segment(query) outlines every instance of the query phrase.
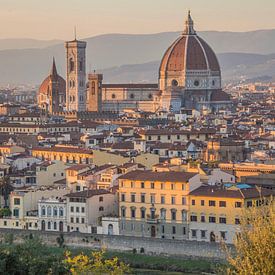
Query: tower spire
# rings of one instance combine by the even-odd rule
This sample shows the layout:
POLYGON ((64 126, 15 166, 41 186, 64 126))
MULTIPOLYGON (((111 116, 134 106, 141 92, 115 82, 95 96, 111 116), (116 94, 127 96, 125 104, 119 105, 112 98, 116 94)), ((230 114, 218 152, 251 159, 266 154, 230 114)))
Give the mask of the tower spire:
POLYGON ((77 40, 76 27, 75 25, 74 28, 74 39, 77 40))
POLYGON ((184 34, 192 34, 190 35, 194 34, 192 35, 196 34, 196 31, 194 29, 194 24, 191 16, 190 9, 188 12, 187 20, 185 22, 185 29, 183 33, 184 34))
POLYGON ((50 73, 50 75, 55 77, 56 75, 57 77, 57 71, 55 62, 55 58, 53 56, 53 61, 50 73))

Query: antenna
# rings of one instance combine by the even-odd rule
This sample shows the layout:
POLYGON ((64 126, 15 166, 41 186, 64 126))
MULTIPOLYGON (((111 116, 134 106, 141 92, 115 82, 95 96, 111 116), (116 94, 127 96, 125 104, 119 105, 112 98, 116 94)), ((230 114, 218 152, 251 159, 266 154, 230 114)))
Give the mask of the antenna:
POLYGON ((74 34, 75 40, 77 40, 76 37, 76 26, 74 26, 74 34))

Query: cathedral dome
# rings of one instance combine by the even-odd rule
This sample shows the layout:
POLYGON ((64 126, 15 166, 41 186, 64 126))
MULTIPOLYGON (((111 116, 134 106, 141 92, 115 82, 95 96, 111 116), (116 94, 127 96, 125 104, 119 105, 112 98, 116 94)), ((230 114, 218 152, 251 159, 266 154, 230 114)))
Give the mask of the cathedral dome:
POLYGON ((49 95, 48 94, 51 89, 52 89, 52 85, 54 82, 57 83, 58 87, 57 85, 58 93, 60 94, 64 94, 65 96, 66 90, 66 83, 64 79, 60 76, 57 73, 55 62, 53 59, 53 64, 50 73, 51 74, 47 77, 46 77, 42 83, 39 88, 39 94, 49 95))
POLYGON ((201 38, 197 34, 193 27, 193 21, 191 17, 189 11, 188 18, 186 21, 186 26, 184 31, 181 36, 177 39, 172 44, 167 50, 164 55, 161 62, 159 70, 160 76, 166 75, 170 73, 192 71, 207 71, 216 75, 220 75, 220 67, 216 56, 214 52, 208 44, 201 38))

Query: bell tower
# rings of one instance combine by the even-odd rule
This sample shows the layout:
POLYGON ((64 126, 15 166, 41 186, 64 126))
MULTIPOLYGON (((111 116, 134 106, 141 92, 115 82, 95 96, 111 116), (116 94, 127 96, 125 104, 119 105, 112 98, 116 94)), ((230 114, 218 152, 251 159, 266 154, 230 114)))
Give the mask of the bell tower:
POLYGON ((86 111, 86 52, 85 54, 86 48, 86 42, 75 39, 72 41, 65 42, 66 54, 66 111, 86 111))
POLYGON ((96 112, 101 112, 102 110, 102 84, 103 76, 102 74, 98 74, 94 73, 88 75, 88 81, 89 81, 87 93, 87 111, 96 112))

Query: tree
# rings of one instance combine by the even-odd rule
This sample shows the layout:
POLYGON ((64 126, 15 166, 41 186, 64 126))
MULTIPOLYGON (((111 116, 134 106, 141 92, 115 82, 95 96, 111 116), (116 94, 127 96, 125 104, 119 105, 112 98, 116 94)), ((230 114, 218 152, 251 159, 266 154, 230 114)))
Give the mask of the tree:
POLYGON ((8 206, 8 201, 10 193, 12 192, 14 188, 13 187, 10 181, 10 177, 7 175, 6 175, 0 179, 0 193, 4 198, 4 207, 7 208, 8 206))
POLYGON ((234 242, 235 248, 234 252, 227 251, 229 267, 227 269, 227 274, 275 274, 275 221, 274 206, 272 204, 259 207, 253 207, 245 209, 241 218, 240 230, 237 234, 234 242))
POLYGON ((82 253, 74 257, 71 257, 71 254, 67 252, 66 255, 65 263, 70 271, 70 273, 74 275, 87 274, 91 274, 95 275, 98 274, 118 275, 129 274, 130 270, 129 266, 119 261, 117 257, 110 259, 104 259, 105 251, 100 251, 98 252, 92 252, 91 257, 87 256, 82 253))

